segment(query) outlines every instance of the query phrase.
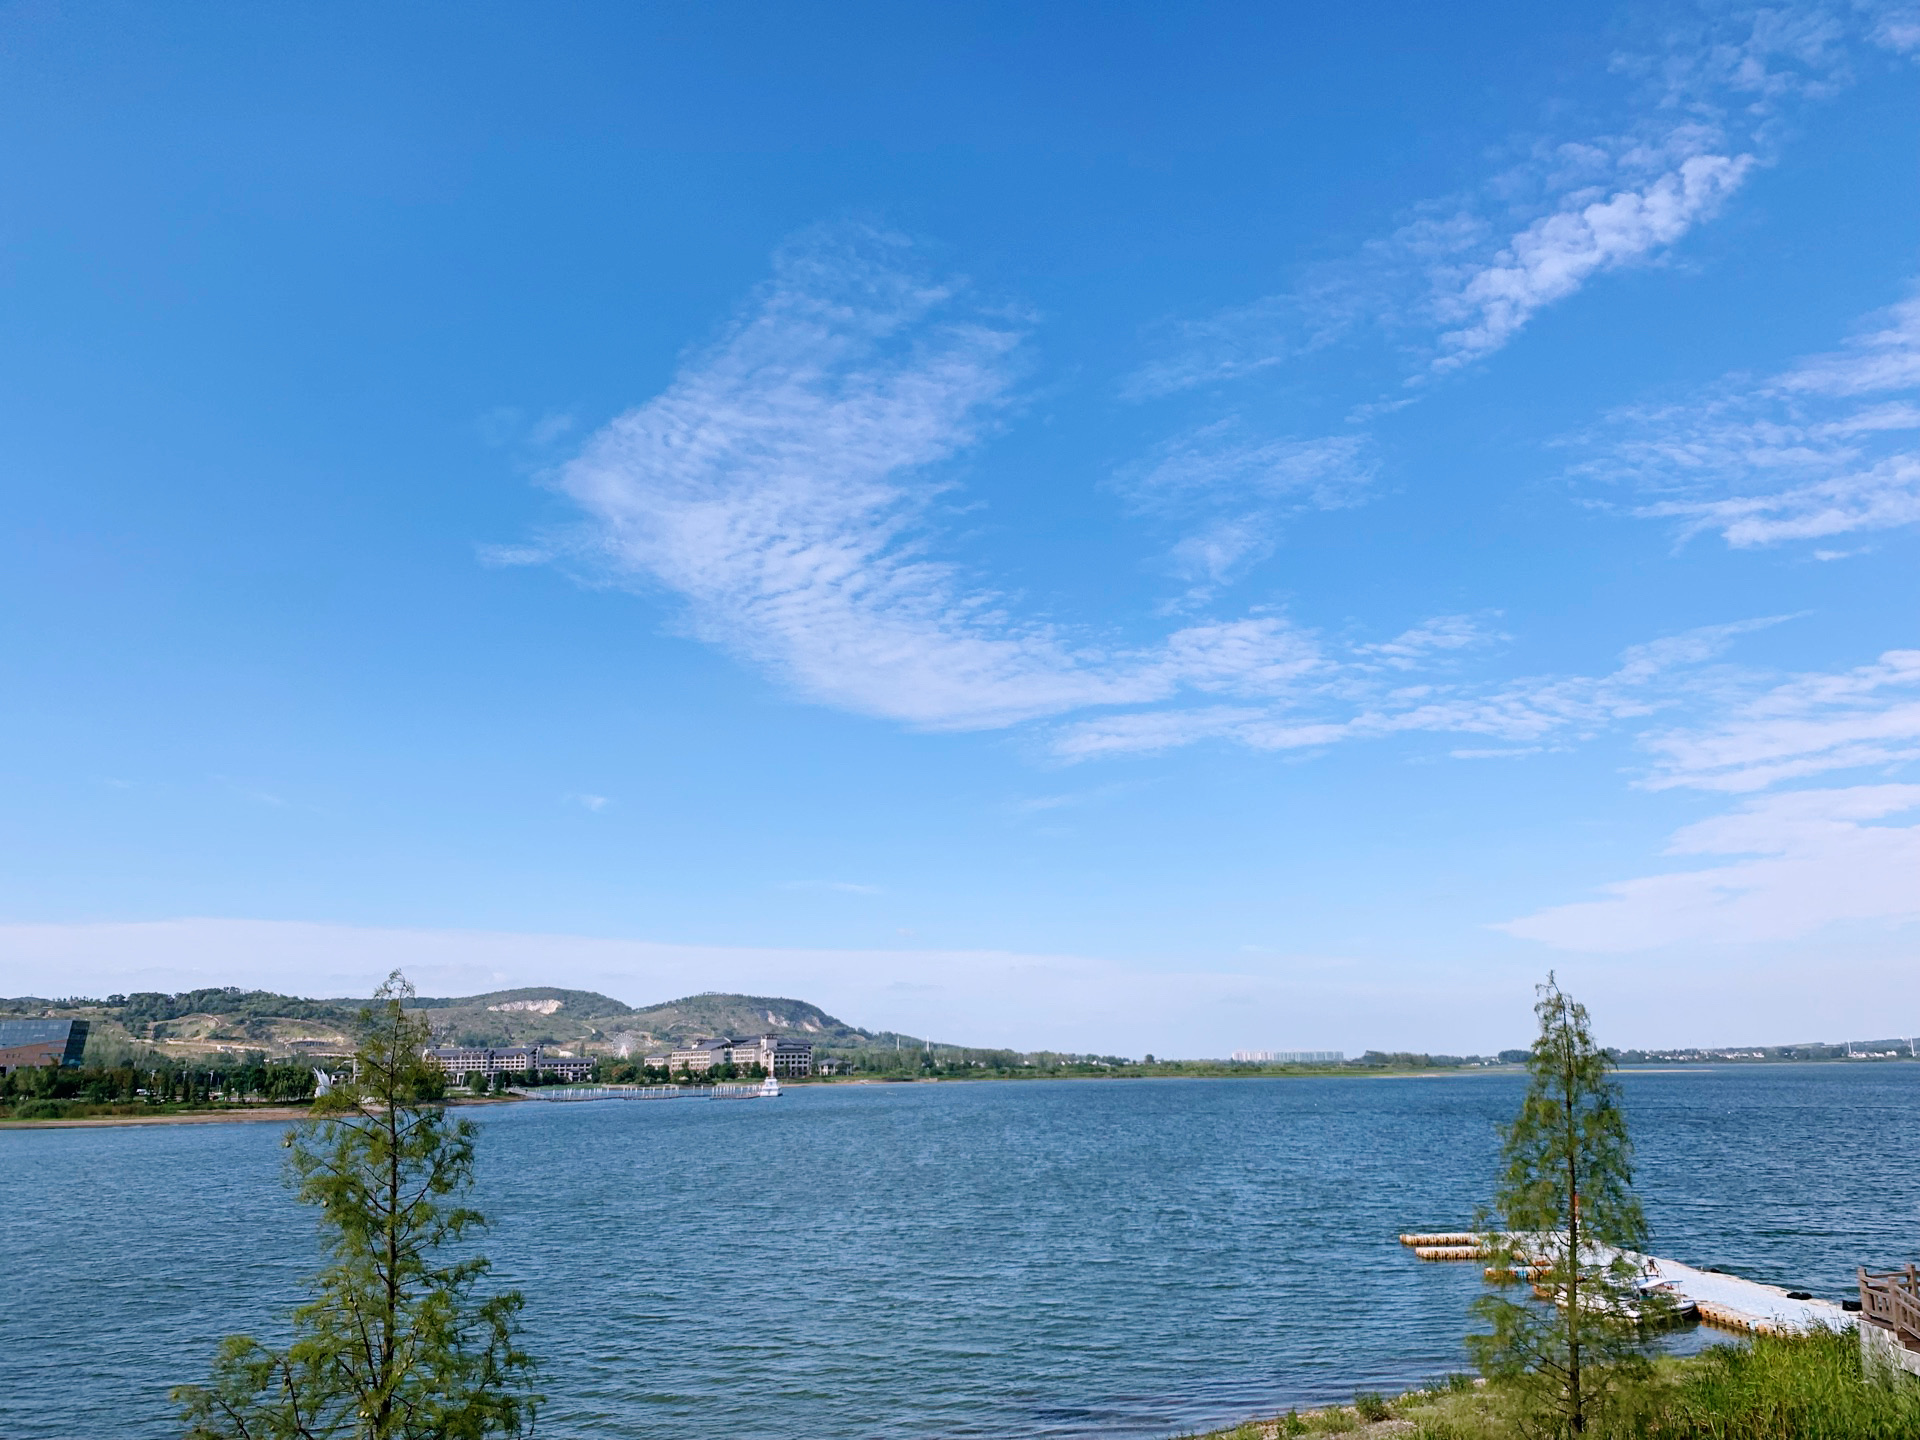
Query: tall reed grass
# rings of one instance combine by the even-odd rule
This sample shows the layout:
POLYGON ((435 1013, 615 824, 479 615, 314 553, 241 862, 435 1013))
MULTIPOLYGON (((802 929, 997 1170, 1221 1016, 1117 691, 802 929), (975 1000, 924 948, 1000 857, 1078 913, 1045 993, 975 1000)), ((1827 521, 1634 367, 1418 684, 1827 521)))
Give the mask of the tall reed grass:
MULTIPOLYGON (((1595 1415, 1581 1440, 1920 1440, 1920 1379, 1898 1377, 1889 1381, 1863 1375, 1857 1335, 1821 1330, 1805 1335, 1761 1336, 1747 1342, 1715 1346, 1693 1357, 1658 1360, 1649 1376, 1631 1378, 1614 1390, 1607 1409, 1595 1415)), ((1206 1440, 1284 1440, 1291 1436, 1346 1433, 1354 1439, 1394 1436, 1414 1440, 1567 1440, 1526 1389, 1496 1384, 1479 1386, 1459 1376, 1383 1403, 1369 1395, 1348 1406, 1251 1422, 1206 1440)))
POLYGON ((1757 1336, 1749 1344, 1716 1346, 1672 1369, 1645 1394, 1628 1398, 1620 1434, 1646 1440, 1920 1440, 1920 1381, 1900 1377, 1890 1382, 1863 1375, 1858 1337, 1851 1332, 1815 1331, 1807 1335, 1757 1336))

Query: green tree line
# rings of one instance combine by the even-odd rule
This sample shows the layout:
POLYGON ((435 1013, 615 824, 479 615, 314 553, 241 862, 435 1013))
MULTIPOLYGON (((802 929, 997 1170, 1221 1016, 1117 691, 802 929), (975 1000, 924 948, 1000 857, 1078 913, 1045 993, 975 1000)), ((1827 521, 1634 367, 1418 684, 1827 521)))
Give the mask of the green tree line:
POLYGON ((186 1106, 255 1102, 293 1103, 312 1099, 316 1085, 312 1068, 304 1064, 257 1061, 211 1066, 180 1064, 18 1068, 0 1078, 0 1114, 18 1118, 57 1118, 68 1113, 84 1113, 83 1107, 186 1106))

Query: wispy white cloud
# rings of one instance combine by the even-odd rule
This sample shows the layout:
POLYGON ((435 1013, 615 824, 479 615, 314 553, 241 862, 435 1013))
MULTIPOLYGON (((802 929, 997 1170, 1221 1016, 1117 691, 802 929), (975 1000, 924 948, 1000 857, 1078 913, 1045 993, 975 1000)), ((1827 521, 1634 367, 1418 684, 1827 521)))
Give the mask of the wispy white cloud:
POLYGON ((1356 655, 1370 657, 1393 669, 1406 670, 1418 668, 1438 653, 1459 651, 1510 638, 1488 628, 1479 617, 1463 615, 1434 617, 1388 641, 1356 646, 1356 655))
POLYGON ((1122 393, 1135 400, 1244 377, 1322 349, 1359 332, 1376 332, 1405 349, 1411 383, 1470 365, 1507 345, 1542 309, 1573 296, 1596 275, 1657 259, 1720 209, 1760 162, 1753 152, 1733 147, 1719 125, 1657 114, 1653 133, 1607 136, 1540 146, 1473 192, 1424 203, 1409 220, 1347 259, 1318 266, 1294 291, 1175 328, 1163 352, 1127 378, 1122 393))
MULTIPOLYGON (((713 346, 690 356, 666 392, 606 426, 557 477, 590 518, 584 548, 625 579, 677 595, 690 631, 758 663, 813 700, 930 729, 986 729, 1053 720, 1044 746, 1065 761, 1160 751, 1213 739, 1276 752, 1396 735, 1435 734, 1521 746, 1560 745, 1679 707, 1707 687, 1714 657, 1755 622, 1701 629, 1629 650, 1609 674, 1476 682, 1462 668, 1470 653, 1503 639, 1484 616, 1437 616, 1386 640, 1334 639, 1273 613, 1195 620, 1148 644, 1116 644, 1012 612, 1008 603, 934 555, 934 497, 954 482, 943 466, 982 439, 1014 392, 1019 327, 966 305, 960 286, 925 279, 901 242, 865 233, 813 240, 782 255, 774 277, 713 346)), ((1188 498, 1258 489, 1277 497, 1343 494, 1365 462, 1350 440, 1223 442, 1211 439, 1164 451, 1136 480, 1140 493, 1188 498)), ((1805 385, 1841 383, 1809 365, 1805 385)))
POLYGON ((1572 950, 1622 953, 1681 944, 1770 942, 1797 939, 1838 922, 1908 923, 1920 918, 1920 823, 1874 823, 1920 810, 1920 784, 1888 784, 1781 793, 1752 799, 1732 813, 1688 826, 1674 835, 1668 854, 1751 857, 1708 868, 1651 876, 1606 886, 1600 899, 1555 907, 1498 926, 1509 934, 1572 950))
MULTIPOLYGON (((1186 694, 1273 696, 1323 664, 1316 640, 1275 615, 1193 623, 1150 645, 1113 645, 1011 613, 1002 599, 932 553, 931 502, 950 482, 940 467, 980 441, 1010 397, 1018 368, 1019 326, 967 305, 960 286, 924 278, 903 241, 864 232, 812 237, 781 255, 774 275, 715 345, 690 357, 665 393, 609 423, 556 478, 591 519, 584 548, 624 579, 664 588, 681 598, 690 630, 771 670, 804 696, 930 729, 994 728, 1082 709, 1166 702, 1186 694)), ((1160 493, 1209 491, 1231 475, 1276 495, 1349 483, 1356 464, 1346 441, 1166 453, 1143 485, 1160 493)))
POLYGON ((475 546, 476 557, 482 565, 497 568, 521 567, 548 564, 558 558, 559 551, 554 547, 532 544, 506 544, 482 543, 475 546))
POLYGON ((1903 0, 1887 3, 1883 0, 1855 0, 1855 8, 1867 18, 1870 38, 1879 47, 1897 54, 1920 55, 1920 6, 1903 0))
POLYGON ((1182 602, 1188 606, 1203 604, 1273 551, 1286 519, 1307 511, 1337 509, 1361 502, 1378 469, 1365 436, 1352 434, 1308 438, 1252 438, 1240 416, 1229 416, 1164 442, 1147 460, 1118 477, 1118 484, 1137 512, 1190 528, 1167 555, 1174 574, 1191 585, 1182 602))
POLYGON ((1880 6, 1872 0, 1856 0, 1850 10, 1807 3, 1732 7, 1721 20, 1706 13, 1695 26, 1675 29, 1672 41, 1659 53, 1624 54, 1616 59, 1616 68, 1653 77, 1668 108, 1700 108, 1730 97, 1752 118, 1771 119, 1778 102, 1792 98, 1827 98, 1851 82, 1852 43, 1863 35, 1873 44, 1880 6))
POLYGON ((1753 792, 1784 781, 1863 767, 1885 767, 1920 758, 1920 650, 1888 651, 1874 663, 1838 673, 1817 673, 1792 677, 1738 703, 1712 724, 1651 734, 1646 742, 1657 761, 1645 784, 1652 788, 1682 787, 1730 792, 1753 792))
POLYGON ((1851 51, 1862 38, 1887 45, 1907 22, 1870 13, 1836 14, 1818 6, 1735 9, 1693 28, 1672 29, 1659 46, 1618 57, 1615 67, 1634 94, 1617 129, 1570 139, 1540 139, 1469 191, 1417 205, 1402 223, 1346 259, 1317 266, 1292 289, 1173 327, 1156 356, 1129 376, 1122 391, 1134 400, 1241 378, 1312 353, 1339 339, 1371 331, 1405 350, 1409 384, 1460 369, 1503 348, 1545 308, 1573 296, 1600 274, 1658 261, 1721 208, 1773 151, 1783 106, 1830 96, 1848 83, 1851 51))
POLYGON ((1233 621, 1196 624, 1172 633, 1160 655, 1142 664, 1142 674, 1156 675, 1163 692, 1181 685, 1206 694, 1268 695, 1288 691, 1298 680, 1322 668, 1326 661, 1315 638, 1277 617, 1258 617, 1233 621))
POLYGON ((1678 706, 1709 681, 1704 670, 1735 638, 1772 621, 1752 621, 1699 629, 1625 651, 1615 669, 1603 676, 1543 676, 1493 684, 1458 682, 1408 684, 1400 673, 1436 650, 1459 650, 1491 637, 1468 617, 1443 617, 1388 642, 1317 654, 1316 663, 1297 672, 1278 704, 1224 705, 1112 715, 1062 725, 1053 736, 1054 753, 1069 760, 1158 752, 1211 740, 1227 740, 1261 751, 1314 749, 1343 742, 1419 733, 1477 736, 1514 744, 1571 741, 1678 706))
POLYGON ((1231 307, 1209 316, 1166 323, 1158 337, 1157 353, 1126 376, 1119 387, 1123 399, 1140 401, 1210 384, 1236 380, 1272 368, 1335 339, 1346 327, 1346 316, 1315 327, 1309 325, 1313 312, 1298 294, 1269 296, 1248 304, 1231 307))
POLYGON ((1598 452, 1575 467, 1578 474, 1635 487, 1646 497, 1637 514, 1681 521, 1683 535, 1715 530, 1733 547, 1753 547, 1892 528, 1920 522, 1920 295, 1875 314, 1840 350, 1805 358, 1779 374, 1759 380, 1733 375, 1686 402, 1621 410, 1582 442, 1598 452))
POLYGON ((902 241, 866 233, 811 239, 782 253, 774 276, 715 345, 689 359, 665 393, 610 423, 560 475, 558 484, 598 522, 597 545, 618 570, 679 594, 694 632, 767 666, 809 697, 936 728, 1001 725, 1074 707, 1139 697, 1142 683, 1076 653, 1048 626, 1009 619, 992 594, 969 586, 954 566, 928 556, 919 527, 941 481, 935 468, 972 445, 991 424, 1014 380, 1021 329, 1006 319, 968 310, 957 287, 917 275, 902 241))
POLYGON ((1257 497, 1330 509, 1350 504, 1373 477, 1375 466, 1365 453, 1367 441, 1358 435, 1252 440, 1245 437, 1243 421, 1237 416, 1218 421, 1164 444, 1149 463, 1126 482, 1130 493, 1144 504, 1174 504, 1224 495, 1238 499, 1257 497))
POLYGON ((1173 608, 1187 608, 1209 602, 1223 585, 1228 584, 1271 554, 1276 544, 1275 525, 1270 515, 1256 511, 1213 517, 1178 540, 1167 552, 1168 567, 1176 577, 1192 583, 1173 608))
MULTIPOLYGON (((1542 307, 1575 294, 1594 274, 1643 260, 1678 242, 1700 220, 1711 217, 1754 167, 1753 155, 1694 154, 1647 182, 1594 196, 1589 186, 1561 197, 1561 207, 1512 235, 1492 258, 1435 267, 1433 313, 1438 322, 1454 326, 1441 332, 1430 368, 1437 373, 1459 368, 1504 346, 1542 307)), ((1697 136, 1690 125, 1667 136, 1669 146, 1697 136)))
POLYGON ((1600 898, 1552 907, 1498 927, 1514 935, 1576 950, 1626 951, 1697 942, 1787 941, 1839 922, 1903 923, 1920 918, 1920 821, 1899 818, 1920 809, 1920 784, 1895 782, 1901 768, 1920 760, 1920 651, 1891 651, 1873 663, 1843 671, 1805 674, 1747 688, 1703 722, 1651 732, 1642 738, 1656 763, 1643 785, 1743 795, 1733 810, 1681 828, 1666 848, 1669 856, 1733 856, 1729 863, 1646 876, 1603 886, 1600 898), (1845 772, 1876 772, 1874 782, 1759 791, 1845 772))

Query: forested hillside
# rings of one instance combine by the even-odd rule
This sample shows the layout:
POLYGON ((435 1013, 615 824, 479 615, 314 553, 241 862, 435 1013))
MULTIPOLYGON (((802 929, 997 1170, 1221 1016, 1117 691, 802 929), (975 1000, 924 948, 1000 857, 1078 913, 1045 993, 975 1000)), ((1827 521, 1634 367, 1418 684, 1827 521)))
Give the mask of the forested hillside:
MULTIPOLYGON (((919 1047, 921 1040, 865 1031, 829 1015, 815 1005, 791 998, 707 993, 637 1009, 598 992, 550 987, 526 987, 461 997, 418 997, 411 1005, 424 1012, 442 1043, 476 1045, 539 1044, 586 1054, 635 1053, 717 1035, 784 1034, 809 1039, 822 1048, 919 1047)), ((184 1059, 257 1053, 267 1058, 326 1057, 350 1052, 355 1021, 363 1001, 351 998, 314 999, 229 987, 88 997, 0 999, 0 1014, 86 1017, 92 1024, 88 1054, 89 1063, 123 1063, 147 1054, 184 1059)))

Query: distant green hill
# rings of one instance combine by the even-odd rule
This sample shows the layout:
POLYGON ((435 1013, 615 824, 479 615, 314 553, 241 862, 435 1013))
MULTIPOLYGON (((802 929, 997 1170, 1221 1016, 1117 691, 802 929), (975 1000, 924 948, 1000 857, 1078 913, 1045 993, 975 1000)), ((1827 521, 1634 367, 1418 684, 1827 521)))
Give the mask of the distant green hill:
POLYGON ((875 1035, 841 1021, 808 1002, 779 997, 751 996, 708 992, 633 1011, 627 1022, 632 1032, 657 1041, 680 1043, 707 1036, 775 1033, 810 1039, 821 1045, 858 1046, 874 1043, 875 1035))
POLYGON ((436 1035, 447 1043, 471 1045, 541 1045, 598 1051, 612 1048, 600 1042, 614 1029, 623 1026, 633 1010, 622 1002, 596 992, 549 987, 524 987, 465 997, 420 997, 412 1004, 426 1013, 436 1035))
POLYGON ((815 1005, 792 998, 706 993, 637 1009, 599 993, 546 987, 528 987, 468 997, 418 1000, 437 1032, 456 1044, 545 1044, 583 1048, 592 1052, 639 1051, 710 1037, 771 1033, 810 1038, 823 1045, 857 1046, 874 1043, 875 1036, 827 1014, 815 1005))
MULTIPOLYGON (((824 1048, 919 1047, 921 1040, 853 1027, 808 1002, 782 997, 705 993, 638 1009, 596 992, 550 987, 525 987, 462 997, 418 997, 411 1006, 424 1013, 442 1043, 477 1045, 539 1044, 593 1054, 638 1053, 709 1037, 773 1033, 810 1039, 824 1048)), ((259 1050, 271 1057, 341 1054, 351 1049, 354 1025, 365 1000, 349 998, 311 999, 225 986, 177 993, 145 992, 94 999, 0 998, 0 1014, 83 1016, 94 1022, 89 1057, 119 1056, 149 1050, 183 1059, 259 1050)))

